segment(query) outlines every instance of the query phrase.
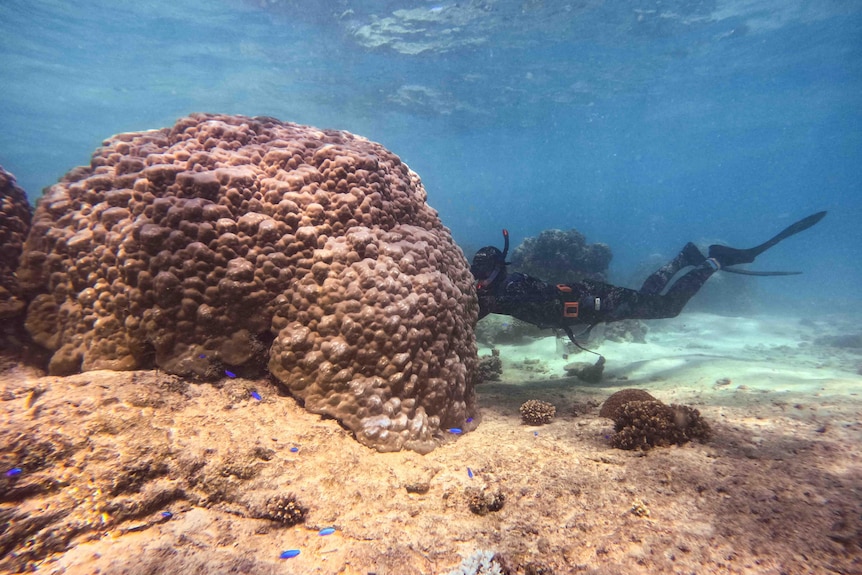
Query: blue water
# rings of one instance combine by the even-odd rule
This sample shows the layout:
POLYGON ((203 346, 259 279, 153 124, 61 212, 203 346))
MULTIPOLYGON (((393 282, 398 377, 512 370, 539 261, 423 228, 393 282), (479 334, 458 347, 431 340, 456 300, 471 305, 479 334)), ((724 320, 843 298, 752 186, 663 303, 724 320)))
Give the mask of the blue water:
POLYGON ((862 270, 862 1, 765 0, 661 1, 472 0, 467 2, 262 0, 84 1, 79 2, 3 0, 0 6, 0 163, 15 174, 32 199, 74 165, 86 164, 99 142, 115 133, 167 126, 186 113, 201 111, 274 116, 283 120, 351 131, 382 143, 402 157, 424 180, 431 204, 465 249, 499 241, 501 227, 510 229, 514 244, 547 228, 573 228, 613 248, 612 277, 620 281, 655 253, 670 257, 686 241, 723 241, 743 247, 760 242, 796 219, 825 208, 831 213, 820 225, 776 247, 758 260, 757 269, 803 269, 801 277, 753 279, 772 306, 808 314, 822 304, 858 305, 862 270))

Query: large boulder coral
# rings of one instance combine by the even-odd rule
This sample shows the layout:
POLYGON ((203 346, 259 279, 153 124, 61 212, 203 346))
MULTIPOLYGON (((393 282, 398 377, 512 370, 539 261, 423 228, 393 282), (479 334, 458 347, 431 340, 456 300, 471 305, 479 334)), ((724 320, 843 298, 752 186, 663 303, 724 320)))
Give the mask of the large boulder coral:
POLYGON ((18 316, 23 312, 25 305, 15 272, 18 266, 24 242, 30 227, 31 219, 31 209, 25 192, 16 183, 15 177, 0 166, 0 319, 4 320, 18 316))
POLYGON ((48 190, 38 205, 18 276, 30 299, 26 325, 34 340, 54 352, 48 369, 56 375, 98 369, 132 369, 154 365, 174 374, 210 378, 228 369, 239 372, 265 365, 311 411, 336 417, 364 443, 380 450, 432 450, 448 427, 471 428, 475 413, 473 377, 477 361, 473 331, 478 309, 467 260, 433 210, 426 203, 426 192, 417 174, 384 147, 352 134, 279 122, 271 118, 194 114, 165 129, 116 135, 95 151, 90 166, 76 168, 48 190))

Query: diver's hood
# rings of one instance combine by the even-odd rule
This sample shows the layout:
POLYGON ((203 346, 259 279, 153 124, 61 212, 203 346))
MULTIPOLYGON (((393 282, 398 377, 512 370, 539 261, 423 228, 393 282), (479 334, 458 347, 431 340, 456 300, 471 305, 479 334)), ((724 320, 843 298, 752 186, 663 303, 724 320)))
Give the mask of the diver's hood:
POLYGON ((478 288, 483 288, 489 286, 502 275, 505 276, 506 256, 509 249, 509 242, 508 231, 503 229, 504 241, 504 250, 502 251, 493 246, 488 246, 481 248, 475 255, 471 267, 471 272, 476 279, 478 288))

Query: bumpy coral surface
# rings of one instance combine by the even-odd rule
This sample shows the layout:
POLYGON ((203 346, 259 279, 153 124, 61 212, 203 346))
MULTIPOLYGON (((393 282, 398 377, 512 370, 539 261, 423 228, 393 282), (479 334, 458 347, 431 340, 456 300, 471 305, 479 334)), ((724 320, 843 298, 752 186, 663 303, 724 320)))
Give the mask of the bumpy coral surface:
POLYGON ((663 447, 675 444, 681 445, 695 439, 708 439, 710 432, 709 426, 702 418, 698 410, 687 406, 672 404, 667 406, 658 400, 628 401, 617 410, 615 418, 615 432, 611 438, 611 445, 616 448, 632 450, 636 449, 647 450, 653 447, 663 447))
POLYGON ((636 389, 624 389, 614 393, 605 400, 602 404, 599 415, 606 418, 616 419, 619 409, 627 403, 634 401, 652 401, 656 399, 653 396, 644 390, 636 389))
POLYGON ((473 372, 477 361, 473 330, 478 310, 467 261, 427 200, 421 180, 398 157, 378 144, 345 132, 325 131, 266 118, 194 114, 165 129, 114 136, 95 152, 90 166, 74 169, 48 191, 38 205, 18 276, 32 299, 26 325, 35 340, 53 352, 49 370, 56 375, 96 369, 131 369, 155 364, 170 373, 210 377, 266 365, 310 411, 336 416, 361 441, 380 450, 431 450, 443 435, 440 428, 474 426, 473 372))
POLYGON ((291 526, 304 522, 309 510, 299 503, 294 494, 280 494, 270 498, 267 502, 266 507, 260 515, 262 517, 279 523, 286 526, 291 526))
POLYGON ((17 316, 24 310, 24 304, 15 274, 18 266, 23 244, 29 230, 31 219, 30 207, 24 190, 17 186, 14 176, 0 167, 0 319, 17 316))
POLYGON ((543 425, 551 422, 556 414, 556 409, 554 405, 548 402, 537 400, 529 400, 520 406, 519 411, 521 416, 522 422, 528 425, 543 425))

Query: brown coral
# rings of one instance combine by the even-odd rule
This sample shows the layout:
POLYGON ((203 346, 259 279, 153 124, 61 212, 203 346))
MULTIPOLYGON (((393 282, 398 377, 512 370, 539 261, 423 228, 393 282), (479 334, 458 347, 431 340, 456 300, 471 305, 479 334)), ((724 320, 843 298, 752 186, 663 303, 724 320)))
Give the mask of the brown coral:
POLYGON ((706 439, 709 435, 709 427, 700 415, 698 410, 682 405, 666 405, 659 401, 629 401, 618 409, 615 419, 615 432, 611 439, 611 446, 622 449, 638 449, 647 450, 653 447, 669 446, 675 444, 680 445, 695 439, 706 439))
POLYGON ((519 409, 523 423, 529 425, 543 425, 551 422, 556 413, 556 409, 553 404, 539 400, 529 400, 521 405, 519 409))
POLYGON ((473 514, 482 515, 501 510, 505 502, 505 495, 500 491, 491 491, 486 488, 467 488, 466 493, 468 507, 473 514))
POLYGON ((132 369, 155 364, 170 373, 208 377, 219 367, 254 369, 264 365, 311 411, 335 416, 364 443, 381 450, 413 449, 426 452, 438 444, 441 428, 476 426, 467 422, 475 413, 472 383, 477 356, 472 332, 478 310, 467 261, 427 200, 420 178, 383 146, 345 132, 325 131, 266 118, 194 114, 165 129, 114 136, 95 152, 90 166, 74 169, 41 198, 23 255, 18 277, 31 298, 26 326, 37 342, 54 352, 48 369, 55 375, 95 369, 132 369))
POLYGON ((269 498, 266 503, 265 507, 260 514, 260 517, 274 521, 286 526, 292 526, 305 521, 308 511, 305 507, 298 502, 294 494, 281 494, 269 498))
POLYGON ((623 389, 609 396, 603 403, 599 413, 600 417, 612 419, 616 419, 617 411, 625 404, 632 401, 651 401, 656 399, 646 391, 637 389, 623 389))
POLYGON ((25 306, 15 273, 18 266, 23 244, 29 230, 31 221, 31 211, 26 194, 16 183, 15 177, 0 166, 0 320, 18 316, 23 312, 25 306))
POLYGON ((503 368, 499 350, 493 348, 491 356, 483 356, 479 358, 476 373, 476 383, 482 383, 490 381, 500 381, 503 368))

